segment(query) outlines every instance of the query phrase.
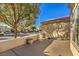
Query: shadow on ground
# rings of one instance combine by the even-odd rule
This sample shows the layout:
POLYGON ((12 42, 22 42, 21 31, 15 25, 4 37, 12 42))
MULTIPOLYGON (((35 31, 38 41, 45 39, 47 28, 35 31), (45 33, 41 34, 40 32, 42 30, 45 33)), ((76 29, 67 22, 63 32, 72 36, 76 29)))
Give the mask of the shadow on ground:
POLYGON ((41 42, 39 41, 37 41, 35 43, 21 46, 19 47, 17 47, 11 50, 9 50, 0 54, 0 56, 44 56, 44 53, 43 52, 48 45, 53 41, 52 39, 48 39, 41 42))

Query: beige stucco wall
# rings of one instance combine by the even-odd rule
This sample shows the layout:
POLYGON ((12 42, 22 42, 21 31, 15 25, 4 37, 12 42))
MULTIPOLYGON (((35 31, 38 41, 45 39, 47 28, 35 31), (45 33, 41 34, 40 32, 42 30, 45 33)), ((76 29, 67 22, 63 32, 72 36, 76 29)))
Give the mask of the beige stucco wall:
POLYGON ((32 42, 36 41, 38 38, 38 34, 33 35, 35 34, 23 37, 19 37, 15 39, 13 38, 1 41, 0 42, 0 52, 4 52, 5 51, 16 47, 19 46, 26 44, 27 40, 27 39, 32 38, 34 40, 32 42))
POLYGON ((41 28, 42 32, 46 32, 44 33, 46 34, 48 38, 55 38, 60 37, 62 39, 69 39, 70 38, 69 34, 70 30, 70 25, 69 27, 70 23, 69 22, 65 23, 65 22, 61 23, 55 23, 44 25, 41 26, 41 28))

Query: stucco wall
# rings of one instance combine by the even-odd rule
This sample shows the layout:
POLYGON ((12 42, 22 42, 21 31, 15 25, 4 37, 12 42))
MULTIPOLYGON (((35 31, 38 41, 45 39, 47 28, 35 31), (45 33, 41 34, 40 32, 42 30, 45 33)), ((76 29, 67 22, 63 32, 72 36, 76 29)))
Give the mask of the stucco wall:
POLYGON ((41 26, 41 28, 42 32, 46 32, 44 33, 48 36, 46 37, 53 38, 58 38, 56 37, 63 39, 69 39, 70 38, 69 34, 70 36, 69 32, 70 34, 70 25, 69 27, 70 23, 69 22, 65 23, 64 22, 62 23, 55 23, 44 25, 41 26))
POLYGON ((19 37, 15 39, 13 38, 1 41, 0 42, 0 52, 4 52, 5 51, 16 47, 19 46, 26 44, 27 40, 30 38, 32 38, 33 41, 32 42, 36 41, 38 38, 38 34, 34 34, 36 35, 31 35, 23 37, 19 37))

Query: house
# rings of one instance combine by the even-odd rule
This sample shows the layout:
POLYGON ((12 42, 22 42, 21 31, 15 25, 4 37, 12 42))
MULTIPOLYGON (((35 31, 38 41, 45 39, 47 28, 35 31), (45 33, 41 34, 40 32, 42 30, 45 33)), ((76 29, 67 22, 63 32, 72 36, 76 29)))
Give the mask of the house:
POLYGON ((12 31, 11 30, 11 28, 6 26, 0 25, 0 32, 12 31))
MULTIPOLYGON (((69 35, 69 40, 70 40, 70 49, 73 55, 79 56, 79 3, 70 3, 68 5, 71 10, 71 14, 70 14, 70 17, 63 17, 63 18, 58 18, 58 19, 50 20, 50 21, 42 22, 41 27, 40 27, 43 32, 43 33, 46 33, 44 34, 44 38, 47 35, 48 36, 47 34, 51 34, 51 35, 48 35, 54 37, 52 33, 54 33, 56 31, 57 34, 57 32, 56 29, 58 29, 58 27, 59 27, 59 29, 58 32, 60 32, 61 33, 61 30, 63 31, 63 27, 65 30, 70 31, 68 35, 69 35), (63 26, 59 25, 62 24, 63 26), (64 26, 65 24, 66 26, 64 26), (68 19, 70 19, 68 20, 68 19), (57 26, 59 26, 57 27, 57 26), (69 27, 67 28, 67 27, 69 27), (68 29, 68 30, 67 29, 68 29)), ((62 36, 64 36, 62 35, 62 36)), ((68 32, 67 33, 68 33, 68 32)), ((66 38, 67 38, 67 37, 66 38)))
POLYGON ((71 9, 70 21, 71 27, 70 32, 71 30, 70 35, 70 47, 73 54, 74 55, 79 55, 79 4, 77 3, 72 3, 74 4, 69 4, 69 6, 71 9))
POLYGON ((70 19, 69 21, 70 17, 60 17, 62 18, 52 19, 41 23, 40 29, 41 29, 43 33, 43 37, 48 38, 55 38, 59 39, 59 38, 63 40, 65 39, 69 39, 70 38, 69 34, 70 36, 69 32, 70 34, 69 30, 70 32, 69 24, 70 26, 70 19))

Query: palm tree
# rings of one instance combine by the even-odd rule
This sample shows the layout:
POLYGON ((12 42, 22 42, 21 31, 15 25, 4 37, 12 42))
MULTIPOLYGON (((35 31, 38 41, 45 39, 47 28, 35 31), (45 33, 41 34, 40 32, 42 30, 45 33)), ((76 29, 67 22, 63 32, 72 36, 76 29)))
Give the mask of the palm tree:
POLYGON ((39 12, 39 4, 32 4, 34 3, 29 4, 25 4, 19 3, 20 4, 12 3, 14 4, 10 3, 11 4, 5 3, 7 4, 0 4, 0 19, 3 19, 1 20, 0 21, 1 21, 5 23, 14 29, 15 36, 14 34, 15 39, 17 36, 17 30, 20 25, 21 27, 21 21, 27 20, 25 24, 25 27, 27 25, 28 26, 32 25, 35 21, 35 19, 39 16, 37 16, 39 12))

